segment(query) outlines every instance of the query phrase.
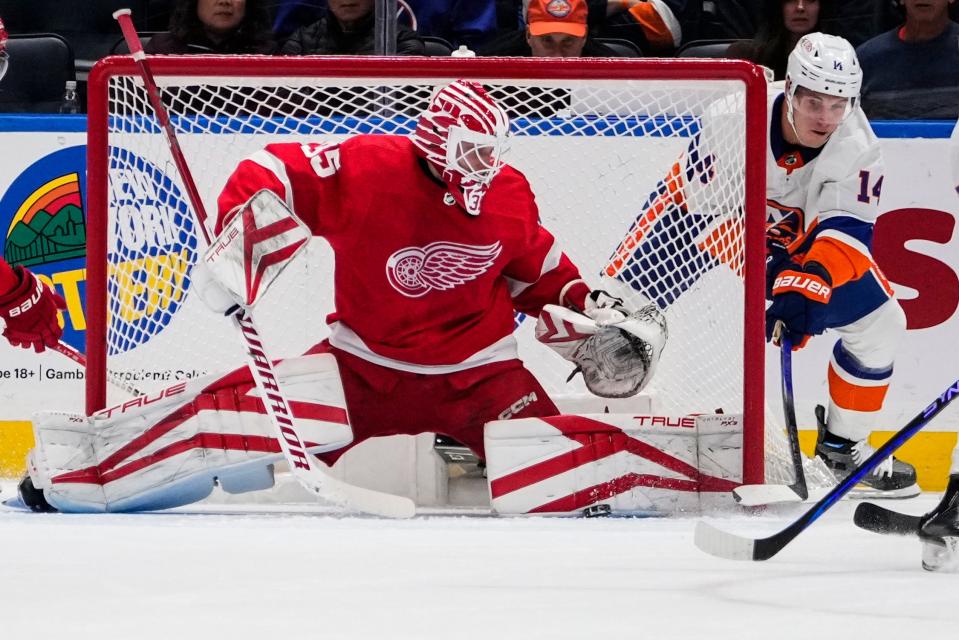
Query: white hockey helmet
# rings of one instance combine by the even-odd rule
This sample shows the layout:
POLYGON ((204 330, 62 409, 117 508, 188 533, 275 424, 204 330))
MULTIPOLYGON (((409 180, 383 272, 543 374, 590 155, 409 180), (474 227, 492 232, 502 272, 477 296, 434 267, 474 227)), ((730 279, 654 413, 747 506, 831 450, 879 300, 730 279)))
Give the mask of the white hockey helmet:
POLYGON ((862 71, 854 49, 848 41, 841 37, 816 32, 805 35, 800 39, 788 57, 786 75, 790 85, 790 100, 795 93, 797 87, 801 86, 812 91, 834 96, 849 98, 851 108, 855 107, 859 98, 862 81, 862 71))
POLYGON ((419 154, 438 170, 444 180, 450 187, 450 194, 469 214, 478 215, 480 202, 487 187, 502 167, 509 130, 509 120, 506 113, 479 83, 466 80, 456 80, 442 87, 433 95, 428 106, 420 116, 411 138, 419 154))
POLYGON ((2 19, 0 19, 0 79, 2 79, 6 72, 9 58, 6 50, 7 32, 3 24, 2 19))

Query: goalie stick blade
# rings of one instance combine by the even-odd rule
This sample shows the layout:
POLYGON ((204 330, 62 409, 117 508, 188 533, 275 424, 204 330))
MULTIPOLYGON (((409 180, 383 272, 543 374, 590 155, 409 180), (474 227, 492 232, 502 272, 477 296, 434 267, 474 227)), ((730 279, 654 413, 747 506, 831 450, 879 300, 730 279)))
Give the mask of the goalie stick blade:
POLYGON ((759 506, 782 503, 796 503, 803 502, 806 497, 799 494, 792 486, 768 484, 758 484, 754 485, 743 485, 734 489, 732 493, 738 504, 748 507, 759 506))
POLYGON ((416 515, 416 504, 408 498, 361 487, 347 483, 327 472, 328 468, 317 460, 309 470, 293 468, 293 476, 318 497, 338 505, 349 511, 356 511, 386 518, 407 519, 416 515))
POLYGON ((416 513, 416 507, 414 502, 408 498, 367 489, 343 483, 334 478, 330 488, 334 491, 346 496, 347 502, 349 506, 365 513, 396 519, 406 519, 414 517, 416 513))
POLYGON ((296 469, 293 473, 319 497, 337 504, 349 510, 395 519, 408 519, 416 515, 416 504, 408 498, 364 488, 349 484, 324 471, 317 460, 310 473, 296 469))
POLYGON ((888 509, 884 507, 870 503, 863 503, 857 506, 854 516, 854 522, 859 528, 881 534, 908 536, 918 535, 919 528, 921 523, 921 517, 902 513, 888 509))

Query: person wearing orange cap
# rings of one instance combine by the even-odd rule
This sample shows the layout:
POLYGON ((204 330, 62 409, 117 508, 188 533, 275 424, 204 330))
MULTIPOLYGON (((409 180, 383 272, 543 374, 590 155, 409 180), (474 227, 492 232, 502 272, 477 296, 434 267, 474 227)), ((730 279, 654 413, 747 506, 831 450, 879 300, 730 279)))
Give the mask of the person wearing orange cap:
POLYGON ((588 9, 586 0, 529 0, 526 12, 526 29, 507 33, 479 48, 478 54, 493 56, 558 57, 615 57, 619 54, 609 47, 590 38, 587 25, 588 9))
POLYGON ((527 23, 526 38, 534 57, 579 57, 582 53, 587 37, 587 24, 588 8, 585 0, 531 0, 527 12, 527 23))

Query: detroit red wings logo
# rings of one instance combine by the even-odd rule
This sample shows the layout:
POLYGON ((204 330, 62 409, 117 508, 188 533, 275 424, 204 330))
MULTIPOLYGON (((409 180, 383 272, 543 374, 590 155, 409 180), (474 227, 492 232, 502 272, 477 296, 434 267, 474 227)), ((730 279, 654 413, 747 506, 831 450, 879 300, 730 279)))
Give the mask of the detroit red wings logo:
POLYGON ((424 247, 408 247, 397 251, 387 260, 386 271, 389 282, 398 292, 408 297, 420 297, 432 290, 448 290, 475 279, 490 269, 503 248, 498 241, 489 245, 477 246, 443 241, 432 243, 424 247))

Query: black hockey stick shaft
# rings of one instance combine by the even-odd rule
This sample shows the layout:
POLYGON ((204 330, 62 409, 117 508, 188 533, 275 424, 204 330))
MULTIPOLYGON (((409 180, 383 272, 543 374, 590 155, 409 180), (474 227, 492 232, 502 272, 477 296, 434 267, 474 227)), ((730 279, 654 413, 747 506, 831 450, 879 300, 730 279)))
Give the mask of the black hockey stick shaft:
POLYGON ((808 499, 808 490, 803 468, 802 457, 799 442, 799 438, 794 401, 792 367, 792 342, 788 336, 782 335, 781 340, 781 366, 782 400, 787 435, 795 480, 789 487, 803 500, 808 499))
POLYGON ((944 392, 878 449, 821 499, 791 524, 773 536, 756 540, 753 550, 753 560, 765 560, 775 555, 797 536, 822 515, 855 486, 865 476, 870 473, 934 418, 959 395, 959 380, 955 380, 944 392))

